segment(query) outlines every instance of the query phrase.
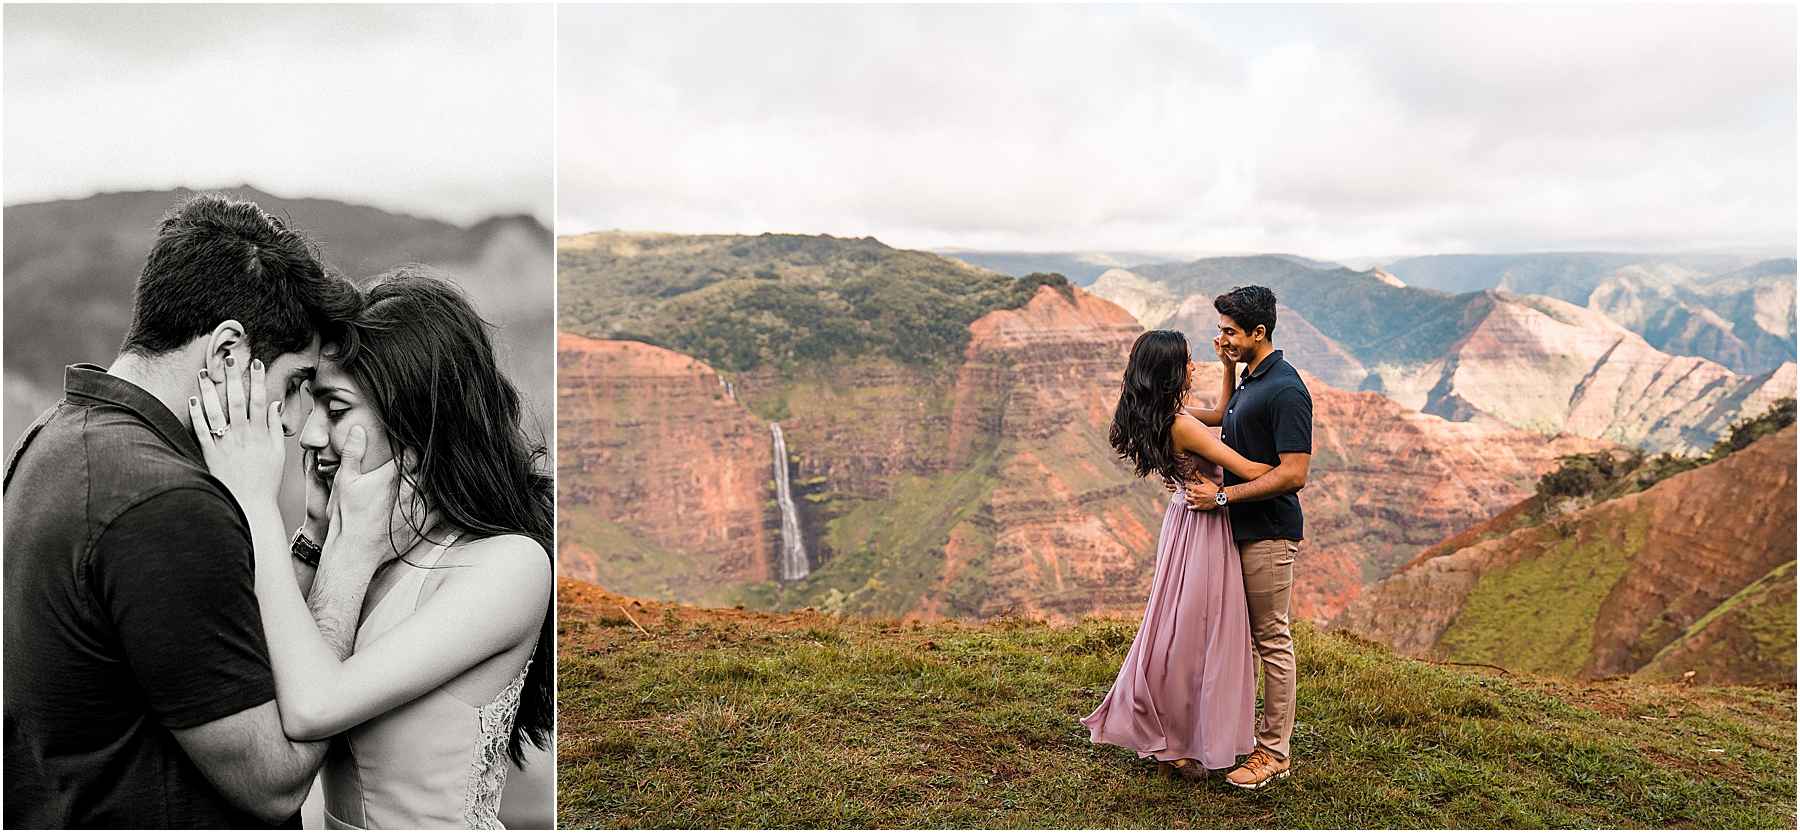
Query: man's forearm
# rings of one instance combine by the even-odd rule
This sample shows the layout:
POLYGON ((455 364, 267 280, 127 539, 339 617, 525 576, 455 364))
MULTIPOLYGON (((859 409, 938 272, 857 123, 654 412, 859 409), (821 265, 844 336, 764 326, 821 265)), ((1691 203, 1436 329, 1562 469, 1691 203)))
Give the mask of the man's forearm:
POLYGON ((372 576, 345 567, 340 560, 324 559, 313 577, 307 602, 320 634, 339 660, 347 659, 353 652, 363 603, 372 576))
POLYGON ((1228 486, 1223 489, 1229 503, 1250 502, 1270 499, 1282 495, 1296 492, 1304 487, 1304 474, 1293 471, 1284 471, 1284 467, 1276 467, 1254 481, 1228 486))

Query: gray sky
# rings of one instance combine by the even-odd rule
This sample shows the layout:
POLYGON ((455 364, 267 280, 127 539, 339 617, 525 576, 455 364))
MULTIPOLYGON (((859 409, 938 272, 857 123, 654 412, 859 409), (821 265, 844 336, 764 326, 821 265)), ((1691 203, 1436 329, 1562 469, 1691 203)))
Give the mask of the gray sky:
POLYGON ((1285 251, 1341 259, 1426 253, 1596 249, 1638 251, 1737 248, 1792 250, 1796 233, 1795 6, 1744 6, 927 6, 562 6, 559 21, 559 233, 608 228, 694 232, 871 234, 894 246, 1039 250, 1285 251))
POLYGON ((102 191, 253 185, 280 196, 335 198, 466 225, 499 213, 526 213, 551 222, 554 136, 554 10, 548 5, 443 6, 439 5, 99 5, 7 5, 5 9, 5 204, 83 197, 102 191))

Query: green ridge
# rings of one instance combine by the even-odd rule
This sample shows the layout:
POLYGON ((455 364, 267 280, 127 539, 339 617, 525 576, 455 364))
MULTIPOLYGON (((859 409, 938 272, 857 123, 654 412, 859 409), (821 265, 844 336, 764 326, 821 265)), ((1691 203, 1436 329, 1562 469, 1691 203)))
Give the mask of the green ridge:
POLYGON ((765 234, 757 236, 600 233, 559 239, 558 268, 558 327, 564 331, 601 338, 643 341, 699 358, 721 371, 742 371, 768 366, 789 372, 805 366, 876 356, 914 365, 959 362, 970 337, 968 325, 988 312, 1024 305, 1043 284, 1072 296, 1073 289, 1062 275, 1034 274, 1017 279, 929 253, 891 248, 872 238, 765 234))
POLYGON ((1590 527, 1580 526, 1565 534, 1551 524, 1540 529, 1534 540, 1543 554, 1484 573, 1470 591, 1455 621, 1437 644, 1452 660, 1495 664, 1517 671, 1575 676, 1591 661, 1595 626, 1602 603, 1645 545, 1650 519, 1648 506, 1613 522, 1618 535, 1591 534, 1590 527))
POLYGON ((1772 658, 1777 665, 1793 669, 1796 663, 1796 615, 1792 588, 1796 567, 1794 560, 1772 570, 1720 604, 1688 628, 1681 637, 1661 649, 1647 666, 1654 665, 1686 643, 1703 633, 1719 619, 1730 616, 1735 627, 1751 636, 1758 651, 1772 658), (1778 592, 1785 583, 1789 587, 1786 594, 1778 592))

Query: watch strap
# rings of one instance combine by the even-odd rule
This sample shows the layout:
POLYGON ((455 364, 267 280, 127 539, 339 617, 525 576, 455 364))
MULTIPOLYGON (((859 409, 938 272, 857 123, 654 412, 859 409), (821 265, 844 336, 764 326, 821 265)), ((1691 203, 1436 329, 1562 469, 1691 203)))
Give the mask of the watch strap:
POLYGON ((301 528, 296 530, 291 546, 292 556, 315 568, 319 567, 322 550, 319 544, 312 541, 301 528))

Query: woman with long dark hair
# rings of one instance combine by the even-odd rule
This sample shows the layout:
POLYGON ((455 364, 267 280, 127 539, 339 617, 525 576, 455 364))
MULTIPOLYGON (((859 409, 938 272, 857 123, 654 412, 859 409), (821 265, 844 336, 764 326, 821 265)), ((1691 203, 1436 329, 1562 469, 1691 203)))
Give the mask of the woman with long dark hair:
POLYGON ((256 582, 284 728, 294 740, 333 739, 323 772, 327 826, 346 828, 497 828, 500 791, 510 762, 522 765, 525 743, 547 749, 553 726, 553 486, 542 468, 546 448, 526 438, 518 392, 497 366, 485 323, 454 286, 424 267, 408 265, 377 277, 341 343, 326 346, 311 386, 314 408, 299 437, 307 459, 307 522, 289 543, 272 501, 240 497, 278 489, 284 454, 279 427, 260 395, 262 369, 253 363, 246 396, 242 369, 229 369, 223 406, 209 379, 189 408, 209 466, 245 505, 256 552, 256 582))
POLYGON ((1091 742, 1125 746, 1191 779, 1235 765, 1237 756, 1252 751, 1255 708, 1254 654, 1238 554, 1226 512, 1189 510, 1184 485, 1203 477, 1219 482, 1224 468, 1250 481, 1272 467, 1247 460, 1229 448, 1205 425, 1218 423, 1232 396, 1235 367, 1221 351, 1226 373, 1216 408, 1194 412, 1184 407, 1195 373, 1186 338, 1178 331, 1156 330, 1143 333, 1132 347, 1108 439, 1121 457, 1131 461, 1139 478, 1156 472, 1177 489, 1168 504, 1160 533, 1154 579, 1142 623, 1114 684, 1098 708, 1081 722, 1090 729, 1091 742))

